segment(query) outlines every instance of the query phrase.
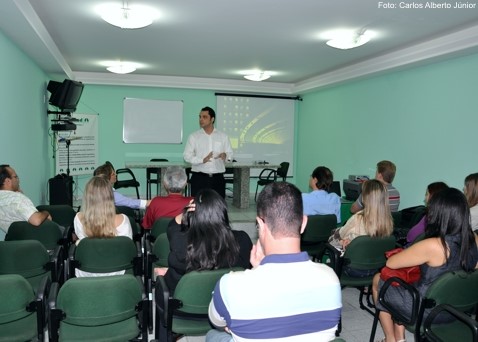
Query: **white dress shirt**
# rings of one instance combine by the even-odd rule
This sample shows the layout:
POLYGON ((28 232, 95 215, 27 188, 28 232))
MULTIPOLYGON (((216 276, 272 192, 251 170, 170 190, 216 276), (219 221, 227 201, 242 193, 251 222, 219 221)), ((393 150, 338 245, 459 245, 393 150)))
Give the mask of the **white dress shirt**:
POLYGON ((192 133, 189 137, 183 154, 184 160, 192 165, 191 169, 193 172, 214 173, 225 173, 225 168, 224 161, 218 157, 219 154, 226 153, 226 161, 232 161, 233 153, 229 138, 225 133, 219 131, 214 128, 212 133, 208 134, 202 129, 192 133), (212 151, 214 156, 207 162, 203 164, 203 159, 212 151))

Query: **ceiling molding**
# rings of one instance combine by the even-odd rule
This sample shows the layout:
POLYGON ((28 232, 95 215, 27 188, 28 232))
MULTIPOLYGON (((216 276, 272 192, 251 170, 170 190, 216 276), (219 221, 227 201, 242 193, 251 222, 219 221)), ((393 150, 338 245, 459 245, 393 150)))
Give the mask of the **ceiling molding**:
POLYGON ((69 65, 65 59, 40 19, 28 0, 14 0, 15 4, 24 17, 27 21, 38 37, 43 43, 51 55, 56 61, 69 79, 74 79, 73 73, 69 65))
POLYGON ((390 53, 374 58, 323 74, 295 84, 293 88, 293 93, 300 93, 314 90, 328 86, 386 71, 405 66, 411 66, 424 61, 465 51, 478 46, 478 25, 437 38, 390 53))
POLYGON ((121 75, 105 73, 75 72, 75 79, 87 84, 117 85, 126 86, 136 86, 155 87, 174 88, 197 89, 224 91, 255 92, 275 94, 292 94, 292 89, 293 85, 288 83, 262 82, 257 82, 237 80, 185 77, 130 74, 121 75))

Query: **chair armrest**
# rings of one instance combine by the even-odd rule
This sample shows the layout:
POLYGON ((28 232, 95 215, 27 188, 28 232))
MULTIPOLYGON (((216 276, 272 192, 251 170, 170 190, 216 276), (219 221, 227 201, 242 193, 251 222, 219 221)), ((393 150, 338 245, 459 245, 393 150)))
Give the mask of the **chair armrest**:
POLYGON ((75 261, 76 244, 71 244, 68 253, 68 257, 65 263, 65 281, 68 279, 75 277, 75 270, 78 266, 79 268, 79 263, 76 259, 75 261))
POLYGON ((471 317, 460 311, 456 309, 452 306, 448 304, 440 304, 430 312, 425 321, 424 326, 425 336, 432 341, 441 341, 440 337, 435 334, 432 329, 433 322, 437 316, 443 312, 446 312, 452 316, 457 320, 461 321, 465 325, 469 327, 472 333, 473 337, 473 342, 478 342, 478 322, 471 317))
POLYGON ((391 277, 385 281, 382 287, 379 292, 378 299, 379 303, 390 313, 396 323, 404 325, 414 325, 417 319, 420 301, 420 296, 417 289, 400 278, 396 277, 391 277), (405 316, 398 310, 396 308, 386 301, 386 296, 387 290, 391 287, 393 282, 396 282, 408 292, 412 300, 412 305, 411 314, 409 318, 405 316))
POLYGON ((137 306, 137 310, 139 314, 138 316, 140 321, 141 329, 141 335, 144 341, 148 335, 148 331, 150 315, 150 308, 149 306, 151 302, 146 292, 145 291, 145 287, 141 276, 135 276, 138 282, 141 289, 141 302, 137 306))
POLYGON ((155 283, 155 292, 156 314, 157 319, 156 324, 159 318, 159 323, 163 325, 163 326, 167 326, 168 318, 169 314, 169 307, 170 291, 167 285, 163 276, 157 276, 155 283))
POLYGON ((133 241, 135 242, 136 250, 136 255, 133 262, 133 272, 135 276, 138 276, 143 275, 143 249, 140 241, 133 241))
POLYGON ((339 278, 341 277, 342 271, 343 261, 342 252, 335 248, 334 246, 327 242, 327 243, 323 244, 322 248, 318 251, 316 258, 321 262, 321 261, 325 255, 328 255, 330 259, 330 263, 329 265, 334 271, 339 278))
POLYGON ((47 271, 48 269, 51 273, 51 278, 53 282, 61 282, 63 277, 63 271, 64 255, 65 255, 63 246, 57 246, 52 252, 50 256, 50 259, 47 265, 47 271))
POLYGON ((265 168, 264 170, 263 168, 259 175, 259 179, 267 179, 267 180, 271 179, 271 176, 275 181, 277 178, 277 170, 269 168, 265 168), (263 177, 263 173, 264 174, 267 173, 267 176, 263 177))
POLYGON ((47 299, 50 289, 51 285, 51 281, 48 276, 44 276, 41 280, 37 289, 35 300, 31 303, 27 309, 29 311, 35 311, 37 316, 37 335, 39 340, 42 341, 44 340, 44 333, 47 321, 48 314, 47 309, 47 299))
POLYGON ((60 310, 56 308, 56 302, 59 290, 60 283, 55 282, 51 284, 50 291, 48 297, 48 310, 49 314, 48 327, 49 341, 53 342, 57 342, 59 338, 58 333, 60 322, 64 318, 64 313, 60 310))

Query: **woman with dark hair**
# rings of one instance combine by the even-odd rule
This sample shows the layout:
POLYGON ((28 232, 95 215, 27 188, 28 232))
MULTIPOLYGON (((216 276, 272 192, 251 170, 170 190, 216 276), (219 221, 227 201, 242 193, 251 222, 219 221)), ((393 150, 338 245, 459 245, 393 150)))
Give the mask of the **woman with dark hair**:
MULTIPOLYGON (((410 229, 407 235, 407 243, 412 243, 417 237, 425 232, 425 228, 427 223, 427 215, 425 214, 417 224, 410 229)), ((449 188, 448 185, 443 182, 435 182, 428 185, 425 195, 424 202, 426 206, 434 194, 438 193, 438 192, 443 190, 449 188)))
MULTIPOLYGON (((421 277, 419 281, 413 284, 421 296, 425 294, 430 285, 443 274, 450 271, 463 270, 469 272, 477 267, 478 255, 477 242, 470 226, 470 215, 465 195, 455 188, 449 188, 436 193, 431 199, 428 206, 427 223, 424 240, 417 242, 401 252, 390 257, 386 264, 389 268, 396 269, 420 265, 421 277)), ((381 310, 379 318, 385 335, 385 342, 405 341, 405 326, 394 323, 390 314, 377 301, 378 293, 384 282, 380 278, 380 274, 376 274, 373 283, 373 293, 376 306, 381 310)), ((387 301, 395 304, 396 309, 401 311, 404 316, 410 315, 412 302, 407 293, 402 287, 389 287, 387 291, 387 301)))
POLYGON ((225 199, 212 189, 204 189, 199 191, 196 196, 180 215, 173 219, 169 225, 167 233, 170 244, 170 253, 168 259, 168 268, 155 268, 155 275, 164 275, 166 283, 172 292, 182 276, 186 273, 192 271, 209 270, 234 267, 250 268, 249 260, 252 243, 248 235, 243 231, 235 231, 231 229, 225 199))
POLYGON ((465 179, 464 193, 466 197, 470 210, 472 230, 478 233, 478 173, 474 173, 467 176, 465 179))

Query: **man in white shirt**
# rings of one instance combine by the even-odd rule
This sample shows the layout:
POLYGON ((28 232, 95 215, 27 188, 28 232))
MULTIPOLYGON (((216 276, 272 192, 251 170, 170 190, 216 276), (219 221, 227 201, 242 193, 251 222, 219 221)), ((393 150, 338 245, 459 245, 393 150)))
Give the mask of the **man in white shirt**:
POLYGON ((209 107, 205 107, 201 109, 199 116, 199 124, 201 129, 191 134, 189 137, 183 154, 184 160, 192 165, 191 170, 192 174, 190 182, 191 184, 191 196, 195 196, 198 191, 204 188, 210 188, 218 192, 221 196, 225 197, 225 184, 223 175, 225 171, 225 161, 232 161, 233 153, 230 141, 226 134, 215 129, 214 125, 215 119, 215 111, 209 107))
POLYGON ((10 224, 17 221, 27 221, 34 226, 38 226, 46 220, 51 220, 50 214, 46 211, 38 211, 30 199, 21 192, 19 184, 20 182, 19 178, 15 170, 8 165, 0 165, 0 240, 4 240, 5 235, 8 231, 10 224))

